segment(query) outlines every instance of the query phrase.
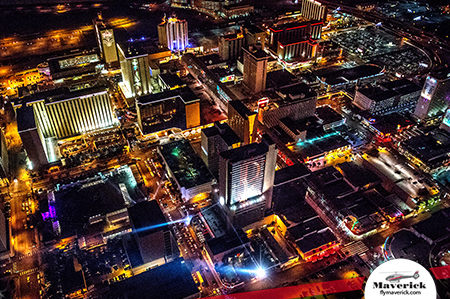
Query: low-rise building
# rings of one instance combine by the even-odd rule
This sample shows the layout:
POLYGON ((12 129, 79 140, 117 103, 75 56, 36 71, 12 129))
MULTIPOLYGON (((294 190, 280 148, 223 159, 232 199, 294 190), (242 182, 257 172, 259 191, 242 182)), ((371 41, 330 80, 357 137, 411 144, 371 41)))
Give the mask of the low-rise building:
POLYGON ((182 139, 182 140, 171 142, 163 145, 158 148, 159 155, 161 156, 164 161, 168 175, 172 178, 177 185, 184 200, 187 201, 197 196, 203 196, 212 192, 212 185, 216 183, 216 180, 200 157, 195 152, 188 140, 182 139))

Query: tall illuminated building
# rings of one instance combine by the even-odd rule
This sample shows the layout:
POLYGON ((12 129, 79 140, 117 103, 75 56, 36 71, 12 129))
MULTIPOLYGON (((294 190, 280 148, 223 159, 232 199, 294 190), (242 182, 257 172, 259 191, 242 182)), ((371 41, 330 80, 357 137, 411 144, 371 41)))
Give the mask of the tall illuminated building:
POLYGON ((109 65, 114 64, 118 64, 118 57, 116 44, 113 29, 106 26, 100 13, 97 18, 93 20, 96 37, 102 60, 109 65))
POLYGON ((71 91, 66 88, 57 89, 35 94, 25 97, 14 103, 14 108, 16 109, 19 132, 30 159, 34 165, 44 165, 47 161, 52 162, 59 159, 56 142, 61 139, 67 138, 101 129, 117 126, 118 122, 113 113, 107 87, 103 86, 97 86, 79 90, 71 91))
POLYGON ((152 75, 151 77, 148 58, 148 54, 143 53, 140 49, 133 47, 126 47, 122 45, 118 45, 119 55, 123 81, 119 86, 128 103, 134 103, 134 98, 151 93, 151 85, 152 75))
POLYGON ((244 36, 242 32, 235 33, 224 35, 219 37, 219 54, 220 58, 224 61, 234 60, 241 56, 244 45, 245 40, 244 36))
POLYGON ((233 226, 238 227, 242 227, 263 219, 267 210, 271 208, 277 153, 277 149, 275 143, 265 134, 260 143, 254 143, 220 153, 219 170, 219 198, 220 202, 224 207, 233 226))
POLYGON ((415 110, 414 115, 419 121, 428 122, 432 121, 443 115, 449 106, 450 102, 450 69, 448 68, 432 71, 427 78, 424 85, 415 110))
POLYGON ((266 86, 266 81, 268 60, 269 56, 261 49, 262 45, 252 46, 243 49, 243 60, 244 68, 243 81, 253 92, 257 93, 265 90, 266 86))
POLYGON ((327 13, 327 9, 326 5, 314 0, 303 0, 302 3, 301 11, 301 15, 306 18, 312 20, 318 20, 325 21, 326 19, 327 13))
POLYGON ((160 46, 169 48, 172 51, 184 51, 188 44, 188 25, 186 20, 181 20, 173 16, 167 19, 165 15, 162 22, 158 26, 158 34, 159 42, 160 46))
POLYGON ((228 124, 244 144, 249 144, 255 142, 256 123, 256 119, 257 113, 250 110, 239 100, 236 100, 228 102, 228 124))

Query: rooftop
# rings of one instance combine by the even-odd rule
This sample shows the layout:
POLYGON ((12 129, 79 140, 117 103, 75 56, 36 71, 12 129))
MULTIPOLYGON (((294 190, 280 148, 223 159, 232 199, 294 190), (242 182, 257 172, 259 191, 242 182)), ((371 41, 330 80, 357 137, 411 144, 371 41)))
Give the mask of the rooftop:
POLYGON ((221 157, 222 157, 232 163, 233 163, 249 159, 256 156, 264 155, 266 154, 268 150, 267 146, 263 143, 253 143, 241 147, 225 151, 220 153, 221 157))
POLYGON ((398 94, 395 90, 389 89, 391 90, 386 90, 377 86, 378 87, 374 87, 358 89, 358 93, 359 92, 374 101, 377 102, 383 101, 394 97, 398 95, 398 94))
POLYGON ((156 200, 152 200, 150 201, 145 201, 138 203, 132 207, 128 208, 128 210, 133 227, 138 236, 141 237, 163 230, 168 230, 167 222, 156 200))
POLYGON ((319 247, 329 243, 337 241, 337 239, 334 235, 330 229, 325 229, 325 230, 312 234, 306 236, 300 239, 296 242, 297 245, 303 253, 306 253, 319 247))
POLYGON ((420 234, 425 236, 434 242, 438 241, 449 236, 450 228, 450 208, 446 208, 448 209, 441 210, 432 215, 431 217, 421 222, 414 225, 414 229, 420 234))
POLYGON ((294 75, 284 69, 283 70, 279 70, 267 73, 266 82, 266 87, 269 88, 277 89, 285 86, 293 84, 298 81, 298 80, 295 75, 294 75))
POLYGON ((234 100, 227 103, 236 110, 244 119, 248 119, 249 116, 256 114, 257 113, 250 110, 249 110, 247 106, 239 100, 234 100))
POLYGON ((441 69, 433 70, 430 75, 430 76, 439 80, 448 80, 450 77, 450 68, 443 68, 441 69))
POLYGON ((278 32, 284 30, 290 30, 305 27, 310 23, 313 22, 318 22, 316 21, 311 21, 307 20, 309 21, 299 22, 291 22, 287 23, 277 24, 269 28, 270 31, 274 32, 278 32))
POLYGON ((304 183, 301 179, 289 182, 285 184, 274 187, 273 196, 273 204, 274 210, 277 215, 282 215, 289 221, 296 223, 302 222, 303 221, 317 216, 317 214, 305 200, 306 190, 304 183), (286 192, 287 189, 290 192, 286 192))
POLYGON ((335 85, 340 83, 344 83, 346 82, 377 75, 382 72, 382 68, 376 65, 368 64, 369 65, 364 65, 346 69, 334 70, 330 72, 326 73, 323 71, 320 72, 324 74, 319 75, 319 72, 313 72, 319 76, 317 77, 328 85, 335 85))
POLYGON ((223 62, 218 54, 211 54, 209 55, 201 56, 197 56, 199 60, 207 66, 210 66, 223 63, 223 62))
POLYGON ((247 48, 243 48, 244 50, 244 51, 248 52, 252 56, 258 60, 267 59, 269 58, 269 55, 264 51, 257 46, 251 46, 247 48))
POLYGON ((363 112, 359 114, 371 122, 371 126, 380 132, 384 134, 390 134, 395 133, 398 129, 406 127, 413 124, 413 121, 409 119, 409 118, 398 113, 392 113, 387 115, 381 116, 373 116, 367 112, 363 112))
POLYGON ((308 100, 313 97, 316 97, 317 95, 316 91, 306 84, 302 82, 299 83, 282 87, 277 90, 277 93, 281 96, 286 100, 292 101, 303 100, 308 100))
POLYGON ((24 97, 14 102, 14 106, 16 107, 26 103, 31 103, 43 101, 47 104, 55 103, 61 101, 83 97, 99 93, 105 92, 109 89, 105 86, 101 85, 71 91, 67 88, 60 88, 49 90, 42 92, 32 94, 24 97))
POLYGON ((142 105, 154 103, 167 100, 169 99, 178 98, 184 102, 182 103, 188 103, 192 102, 199 101, 198 97, 195 94, 190 88, 186 87, 181 87, 183 88, 179 88, 171 90, 166 90, 162 92, 144 95, 138 98, 137 97, 138 105, 142 105))
POLYGON ((301 238, 310 234, 315 233, 327 227, 323 222, 317 215, 316 217, 309 219, 306 220, 296 225, 289 228, 288 229, 288 230, 290 234, 294 239, 295 240, 301 239, 301 238))
POLYGON ((198 293, 199 291, 194 281, 190 271, 182 258, 178 259, 131 277, 125 280, 109 285, 110 290, 107 298, 113 299, 139 298, 144 299, 164 299, 168 298, 175 299, 181 299, 192 296, 198 293))
POLYGON ((245 232, 240 229, 235 230, 230 230, 224 235, 220 237, 212 239, 206 242, 211 251, 213 255, 216 255, 244 245, 250 242, 245 232))
POLYGON ((325 106, 317 107, 315 112, 317 116, 321 121, 322 119, 322 125, 327 125, 325 124, 333 123, 339 121, 343 119, 343 117, 333 109, 329 106, 327 105, 325 106))
POLYGON ((277 186, 296 180, 309 175, 311 173, 309 169, 304 165, 306 164, 294 164, 294 165, 277 170, 275 173, 274 185, 277 186))
POLYGON ((444 130, 440 129, 437 129, 426 135, 420 135, 404 141, 401 144, 407 151, 420 160, 425 163, 431 165, 429 166, 437 165, 444 160, 448 159, 448 154, 450 151, 450 134, 444 130))
POLYGON ((122 193, 119 187, 120 182, 125 184, 128 193, 132 200, 138 201, 139 197, 136 182, 129 167, 123 167, 116 170, 80 181, 62 186, 54 192, 55 198, 54 206, 56 211, 56 217, 60 224, 62 238, 70 237, 76 233, 84 231, 85 227, 88 223, 90 217, 100 215, 105 215, 119 210, 125 208, 126 204, 122 193))
POLYGON ((373 184, 377 182, 380 182, 380 178, 376 174, 369 170, 353 162, 345 162, 335 166, 342 171, 344 176, 353 186, 358 187, 363 187, 369 184, 373 184))
POLYGON ((202 130, 203 133, 208 137, 210 137, 220 135, 221 137, 225 142, 228 146, 232 146, 234 144, 239 143, 241 142, 239 138, 234 131, 230 128, 228 124, 226 123, 221 124, 220 122, 216 122, 215 121, 214 126, 203 129, 202 130))
POLYGON ((177 75, 168 73, 163 73, 165 74, 160 74, 159 76, 164 83, 169 89, 178 88, 186 86, 186 85, 177 75))
POLYGON ((23 105, 21 108, 17 109, 16 114, 17 112, 17 120, 18 132, 27 131, 27 130, 36 129, 36 124, 33 109, 31 106, 23 105))
POLYGON ((188 140, 183 139, 181 140, 172 142, 160 146, 160 151, 170 169, 174 175, 179 185, 187 189, 213 181, 214 177, 210 172, 203 161, 195 152, 188 140))

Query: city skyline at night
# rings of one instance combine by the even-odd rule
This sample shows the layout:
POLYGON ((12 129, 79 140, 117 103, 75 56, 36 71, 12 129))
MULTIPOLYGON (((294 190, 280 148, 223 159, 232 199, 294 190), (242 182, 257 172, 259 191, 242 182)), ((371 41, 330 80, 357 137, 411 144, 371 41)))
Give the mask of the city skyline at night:
MULTIPOLYGON (((450 287, 450 40, 446 29, 450 24, 449 3, 434 2, 285 0, 174 0, 162 1, 8 0, 0 2, 0 100, 0 294, 5 298, 112 298, 190 299, 197 298, 364 298, 369 275, 380 266, 397 258, 416 261, 431 273, 439 298, 448 298, 450 287)), ((397 277, 417 280, 420 276, 405 271, 397 277)))

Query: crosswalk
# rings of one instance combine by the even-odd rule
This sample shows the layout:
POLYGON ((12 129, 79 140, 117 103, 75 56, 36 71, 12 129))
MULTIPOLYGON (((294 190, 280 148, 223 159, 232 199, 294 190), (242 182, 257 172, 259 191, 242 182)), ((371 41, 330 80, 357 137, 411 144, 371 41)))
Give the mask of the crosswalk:
POLYGON ((31 274, 38 271, 39 268, 37 267, 23 271, 20 272, 19 275, 20 276, 31 274))
POLYGON ((350 256, 356 255, 360 255, 364 253, 369 250, 367 246, 361 241, 355 241, 345 245, 341 250, 345 255, 350 256))

